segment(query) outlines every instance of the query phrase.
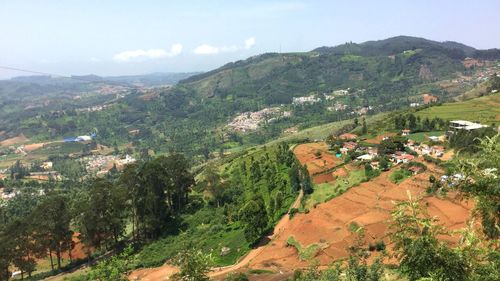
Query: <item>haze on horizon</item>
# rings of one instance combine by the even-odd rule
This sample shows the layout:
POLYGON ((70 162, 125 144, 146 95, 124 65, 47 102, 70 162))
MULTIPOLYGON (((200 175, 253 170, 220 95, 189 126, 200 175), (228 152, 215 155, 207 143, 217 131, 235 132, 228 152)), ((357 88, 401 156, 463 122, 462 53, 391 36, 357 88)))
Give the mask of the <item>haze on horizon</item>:
MULTIPOLYGON (((141 74, 155 72, 185 72, 210 70, 228 62, 267 52, 285 52, 308 51, 321 46, 332 46, 351 41, 358 42, 383 39, 400 35, 416 36, 438 41, 457 41, 480 49, 500 47, 500 38, 497 34, 498 19, 496 14, 500 9, 500 1, 454 1, 450 0, 436 1, 359 1, 355 4, 345 1, 308 1, 304 0, 252 1, 160 1, 156 0, 138 1, 123 1, 71 0, 67 1, 3 0, 0 4, 0 66, 5 66, 66 75, 75 74, 120 75, 141 74)), ((0 79, 28 74, 22 72, 0 69, 0 79)))

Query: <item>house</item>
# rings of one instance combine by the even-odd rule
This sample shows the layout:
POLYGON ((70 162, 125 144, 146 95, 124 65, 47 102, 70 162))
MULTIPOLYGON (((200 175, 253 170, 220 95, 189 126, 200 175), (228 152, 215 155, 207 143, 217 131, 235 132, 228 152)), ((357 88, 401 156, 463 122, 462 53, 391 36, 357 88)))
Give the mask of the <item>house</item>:
POLYGON ((489 126, 464 120, 454 120, 449 122, 449 128, 456 131, 459 130, 465 130, 470 131, 480 129, 489 126))
POLYGON ((368 154, 375 156, 379 155, 378 154, 378 148, 374 147, 369 147, 367 150, 368 154))
POLYGON ((44 161, 40 167, 44 170, 52 170, 53 166, 53 162, 50 161, 46 161, 45 163, 44 161))
POLYGON ((357 148, 358 144, 355 142, 350 141, 348 142, 344 142, 343 144, 343 148, 347 149, 348 151, 355 150, 357 148))
POLYGON ((372 168, 373 169, 378 169, 376 170, 380 169, 380 166, 378 161, 374 161, 370 163, 370 165, 372 168))
POLYGON ((445 150, 443 146, 432 146, 431 151, 432 149, 432 153, 433 153, 438 157, 442 157, 444 153, 444 149, 445 150))
POLYGON ((407 169, 415 175, 420 173, 423 172, 423 168, 419 166, 412 166, 407 169))
POLYGON ((408 136, 411 132, 412 131, 408 129, 404 129, 401 131, 401 135, 404 136, 408 136))
POLYGON ((369 161, 373 159, 374 157, 374 155, 366 154, 359 156, 355 159, 362 161, 369 161))
POLYGON ((139 129, 132 129, 134 130, 130 130, 127 132, 131 135, 137 135, 141 132, 140 131, 139 129))
POLYGON ((428 93, 426 93, 422 95, 423 100, 423 104, 427 104, 434 103, 438 101, 438 98, 437 97, 432 95, 428 93))
POLYGON ((358 136, 356 134, 348 133, 344 133, 339 136, 339 139, 344 140, 352 140, 357 138, 358 136))
POLYGON ((410 154, 403 153, 401 154, 393 154, 391 160, 395 163, 397 164, 402 163, 407 163, 413 160, 414 160, 415 157, 414 156, 410 154))

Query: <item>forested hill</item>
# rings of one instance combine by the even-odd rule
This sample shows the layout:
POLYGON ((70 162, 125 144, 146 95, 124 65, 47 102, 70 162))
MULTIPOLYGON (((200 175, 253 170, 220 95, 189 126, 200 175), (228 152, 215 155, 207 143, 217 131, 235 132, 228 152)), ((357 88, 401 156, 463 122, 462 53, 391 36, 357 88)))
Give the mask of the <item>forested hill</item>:
MULTIPOLYGON (((154 75, 146 77, 107 77, 101 82, 102 78, 94 76, 77 77, 73 79, 34 78, 0 82, 0 141, 22 135, 34 142, 60 140, 66 137, 98 132, 96 139, 98 143, 135 153, 153 150, 156 154, 174 151, 188 155, 193 162, 202 162, 219 155, 257 144, 316 125, 405 108, 423 102, 422 93, 429 93, 440 102, 446 102, 485 81, 496 71, 496 61, 473 60, 467 68, 464 59, 471 56, 476 57, 500 58, 496 49, 480 51, 456 42, 441 43, 419 38, 401 36, 379 41, 371 41, 359 44, 349 43, 330 48, 324 47, 301 53, 267 53, 227 64, 215 70, 185 78, 175 85, 166 87, 148 87, 152 85, 163 84, 167 78, 154 75), (88 78, 98 82, 87 83, 88 78)), ((169 78, 176 80, 189 74, 180 74, 169 78)))
POLYGON ((306 53, 269 53, 225 65, 218 69, 182 80, 181 84, 194 90, 200 95, 208 97, 218 96, 222 98, 235 98, 256 97, 266 104, 290 103, 293 96, 299 96, 312 91, 323 91, 343 87, 367 87, 373 97, 389 90, 394 96, 407 91, 415 84, 443 78, 464 70, 462 60, 468 57, 495 59, 500 58, 500 51, 495 49, 483 51, 455 42, 438 42, 416 37, 400 36, 378 41, 370 41, 360 44, 348 43, 334 47, 322 47, 306 53))

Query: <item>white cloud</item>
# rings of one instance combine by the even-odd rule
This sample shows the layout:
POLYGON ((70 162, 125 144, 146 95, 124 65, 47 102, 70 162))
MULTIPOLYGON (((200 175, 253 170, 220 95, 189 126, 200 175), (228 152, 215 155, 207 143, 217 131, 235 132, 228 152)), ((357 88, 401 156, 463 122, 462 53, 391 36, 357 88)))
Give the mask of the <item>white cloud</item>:
POLYGON ((193 53, 199 55, 207 55, 223 53, 230 52, 235 52, 241 50, 247 50, 251 48, 255 45, 256 41, 254 37, 253 37, 246 39, 243 46, 232 45, 228 46, 224 46, 218 47, 207 44, 203 44, 197 47, 193 50, 193 53))
POLYGON ((180 44, 176 43, 178 44, 173 44, 171 47, 170 51, 167 55, 172 57, 181 54, 183 48, 182 44, 180 44))
POLYGON ((114 55, 113 60, 120 61, 124 62, 132 60, 153 59, 163 58, 168 57, 173 57, 178 55, 182 52, 183 46, 180 44, 173 44, 169 51, 162 49, 152 49, 146 50, 140 49, 136 50, 126 51, 114 55))
POLYGON ((194 49, 194 53, 197 54, 216 54, 220 52, 220 49, 216 47, 207 44, 203 44, 194 49))
POLYGON ((250 37, 252 38, 249 38, 245 40, 245 44, 244 48, 247 49, 249 49, 254 46, 256 42, 254 37, 250 37))

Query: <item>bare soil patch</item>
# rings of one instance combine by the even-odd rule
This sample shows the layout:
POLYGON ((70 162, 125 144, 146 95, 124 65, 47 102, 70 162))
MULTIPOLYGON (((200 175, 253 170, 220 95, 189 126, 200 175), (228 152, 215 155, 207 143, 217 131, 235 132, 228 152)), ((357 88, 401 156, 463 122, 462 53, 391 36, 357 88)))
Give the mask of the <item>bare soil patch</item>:
POLYGON ((335 178, 333 174, 331 173, 326 173, 322 174, 316 175, 313 177, 313 182, 316 184, 327 183, 333 181, 335 178))
POLYGON ((0 142, 0 146, 10 146, 12 145, 24 143, 29 141, 29 139, 22 134, 19 135, 15 137, 4 140, 0 142))
POLYGON ((328 151, 328 145, 324 142, 319 142, 315 143, 300 144, 293 150, 297 158, 302 165, 307 165, 308 170, 311 175, 319 173, 332 168, 342 163, 342 159, 338 158, 334 155, 328 151), (319 151, 321 154, 320 158, 314 154, 319 151))
POLYGON ((378 136, 374 138, 365 140, 365 142, 373 144, 380 144, 380 143, 385 137, 389 137, 394 136, 397 134, 395 133, 385 133, 383 134, 378 136))
MULTIPOLYGON (((436 174, 442 172, 436 167, 432 166, 424 173, 412 177, 397 185, 391 182, 388 178, 389 172, 385 172, 373 180, 352 188, 343 194, 310 210, 309 214, 300 214, 296 215, 285 230, 256 257, 250 262, 249 267, 263 269, 288 271, 309 266, 308 262, 299 260, 296 250, 287 246, 286 239, 290 236, 294 236, 302 245, 308 245, 313 243, 326 242, 329 246, 315 257, 324 267, 335 260, 339 260, 348 256, 347 248, 354 240, 356 236, 349 231, 349 224, 355 223, 365 228, 366 238, 366 243, 382 240, 390 248, 390 241, 388 237, 388 225, 391 217, 390 213, 394 206, 393 201, 407 200, 407 191, 414 196, 424 196, 430 174, 436 174)), ((442 225, 450 229, 464 228, 473 204, 469 202, 461 202, 453 198, 455 194, 449 194, 449 198, 424 197, 421 202, 428 207, 429 215, 437 217, 442 225)), ((451 237, 444 239, 455 243, 459 237, 451 237)))

